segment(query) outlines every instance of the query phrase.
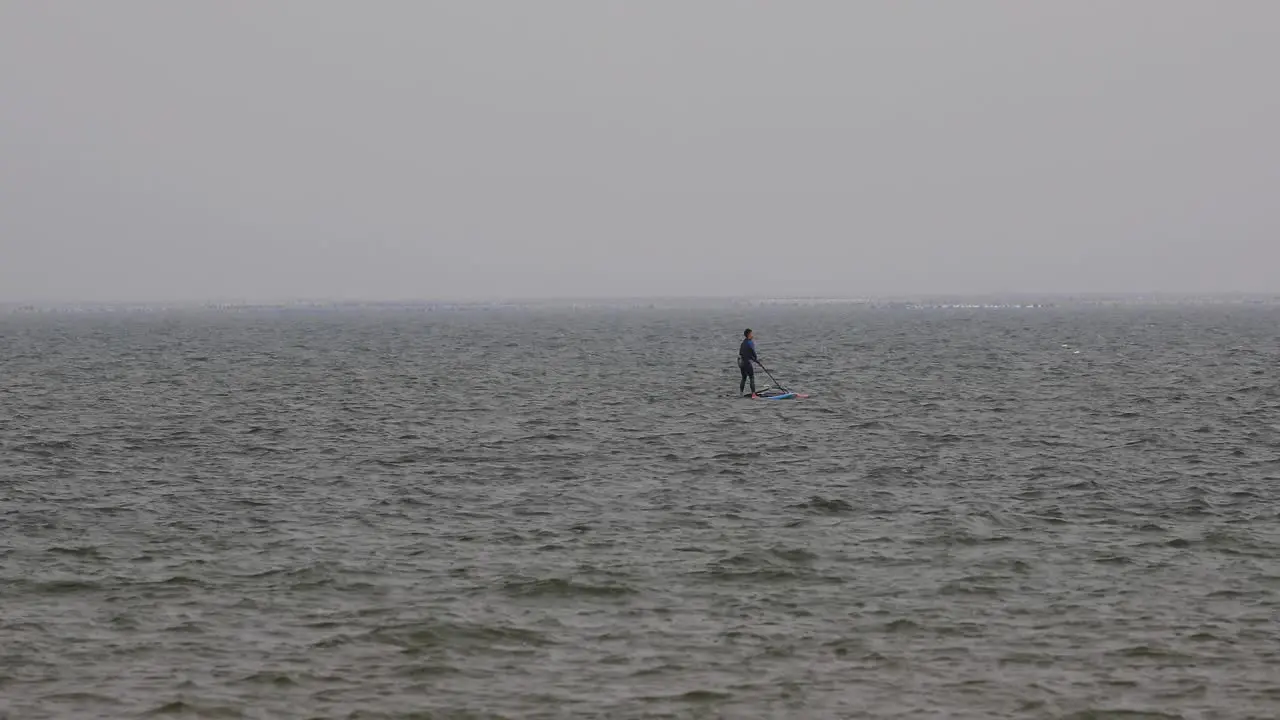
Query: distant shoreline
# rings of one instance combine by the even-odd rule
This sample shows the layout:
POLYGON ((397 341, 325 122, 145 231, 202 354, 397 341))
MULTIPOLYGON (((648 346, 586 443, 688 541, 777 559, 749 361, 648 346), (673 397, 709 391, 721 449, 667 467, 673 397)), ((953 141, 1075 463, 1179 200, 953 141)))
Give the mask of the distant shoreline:
POLYGON ((270 302, 236 301, 124 302, 0 302, 0 313, 145 313, 183 311, 322 311, 367 310, 441 312, 477 310, 609 310, 646 309, 723 309, 773 307, 857 306, 873 309, 1036 309, 1111 306, 1200 306, 1233 305, 1260 306, 1280 305, 1280 293, 1198 294, 1154 293, 1136 294, 1010 294, 865 296, 861 297, 794 297, 742 298, 723 297, 581 298, 489 300, 340 300, 306 299, 270 302))

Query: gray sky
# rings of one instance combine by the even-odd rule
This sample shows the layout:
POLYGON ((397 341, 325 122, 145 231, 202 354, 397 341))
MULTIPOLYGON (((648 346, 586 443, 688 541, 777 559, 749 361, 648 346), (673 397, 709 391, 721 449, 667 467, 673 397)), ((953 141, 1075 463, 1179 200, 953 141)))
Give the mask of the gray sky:
POLYGON ((749 2, 745 0, 401 1, 266 0, 73 2, 0 0, 0 301, 345 298, 385 299, 509 297, 1171 291, 1280 291, 1280 3, 1270 0, 1060 0, 1056 2, 749 2))

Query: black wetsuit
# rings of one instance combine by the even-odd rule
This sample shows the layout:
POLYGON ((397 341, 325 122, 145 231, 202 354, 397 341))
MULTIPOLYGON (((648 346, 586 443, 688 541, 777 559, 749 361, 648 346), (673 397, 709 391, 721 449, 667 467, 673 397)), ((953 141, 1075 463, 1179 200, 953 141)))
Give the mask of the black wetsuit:
POLYGON ((740 383, 740 393, 742 393, 749 379, 753 395, 756 390, 752 362, 759 362, 755 351, 753 339, 744 339, 740 347, 739 365, 742 375, 740 383))

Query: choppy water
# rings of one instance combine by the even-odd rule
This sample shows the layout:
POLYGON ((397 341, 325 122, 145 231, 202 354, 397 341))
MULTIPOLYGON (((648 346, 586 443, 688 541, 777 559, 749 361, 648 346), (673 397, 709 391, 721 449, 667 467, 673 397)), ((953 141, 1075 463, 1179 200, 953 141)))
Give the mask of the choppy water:
POLYGON ((496 718, 628 717, 1275 718, 1280 707, 1280 420, 1276 307, 989 310, 879 310, 840 307, 427 313, 403 311, 9 315, 0 322, 0 717, 496 718), (736 398, 735 346, 744 324, 756 329, 761 355, 783 384, 815 394, 805 402, 765 402, 736 398))

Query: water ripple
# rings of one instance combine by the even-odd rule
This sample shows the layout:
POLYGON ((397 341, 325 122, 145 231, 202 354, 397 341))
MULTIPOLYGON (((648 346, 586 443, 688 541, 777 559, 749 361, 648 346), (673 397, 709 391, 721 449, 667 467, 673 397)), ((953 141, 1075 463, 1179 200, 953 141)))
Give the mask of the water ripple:
POLYGON ((1260 308, 1043 309, 1032 312, 756 307, 749 321, 777 378, 815 395, 805 402, 761 403, 735 397, 734 333, 747 319, 734 310, 190 313, 2 317, 0 328, 0 717, 817 717, 1128 718, 1271 717, 1280 698, 1280 530, 1280 393, 1274 379, 1276 310, 1260 308))

